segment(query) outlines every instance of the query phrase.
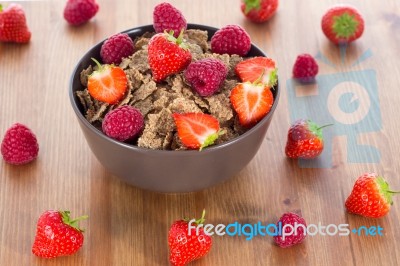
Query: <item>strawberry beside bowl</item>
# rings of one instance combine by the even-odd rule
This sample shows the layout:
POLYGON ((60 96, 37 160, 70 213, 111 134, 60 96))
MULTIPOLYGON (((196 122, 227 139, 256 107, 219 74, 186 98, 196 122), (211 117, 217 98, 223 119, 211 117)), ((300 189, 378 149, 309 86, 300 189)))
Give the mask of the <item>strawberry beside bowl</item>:
MULTIPOLYGON (((249 163, 257 152, 264 139, 279 100, 279 88, 277 84, 272 90, 274 101, 273 105, 269 113, 250 129, 238 137, 224 143, 208 147, 202 151, 192 150, 176 151, 147 149, 117 141, 108 137, 100 130, 87 121, 84 115, 84 109, 75 93, 83 89, 80 79, 80 73, 90 65, 95 65, 91 59, 100 57, 101 42, 88 51, 78 63, 73 72, 70 83, 69 92, 70 100, 89 147, 100 162, 109 172, 117 176, 129 184, 145 189, 160 192, 188 192, 201 190, 212 186, 233 177, 249 163)), ((147 25, 129 30, 125 32, 133 39, 147 32, 154 32, 153 25, 147 25)), ((200 29, 208 32, 209 40, 217 30, 216 28, 194 24, 188 24, 188 29, 200 29)), ((247 57, 266 56, 260 49, 253 45, 247 57)))

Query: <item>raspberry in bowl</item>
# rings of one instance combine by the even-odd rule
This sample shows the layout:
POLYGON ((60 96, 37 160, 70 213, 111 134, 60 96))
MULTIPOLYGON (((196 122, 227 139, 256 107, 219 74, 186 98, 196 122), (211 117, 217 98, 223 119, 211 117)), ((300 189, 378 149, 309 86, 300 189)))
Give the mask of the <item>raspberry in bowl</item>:
MULTIPOLYGON (((69 90, 71 103, 90 148, 101 163, 108 171, 130 184, 144 189, 162 192, 184 192, 197 191, 214 185, 234 176, 248 164, 257 152, 264 139, 279 99, 279 88, 277 83, 276 70, 269 60, 259 60, 267 56, 258 48, 252 44, 244 57, 234 54, 217 54, 212 51, 211 40, 218 29, 202 25, 188 24, 182 36, 191 55, 190 61, 183 55, 183 67, 172 74, 165 75, 162 65, 152 64, 149 53, 152 39, 156 34, 152 25, 135 28, 125 32, 134 42, 134 53, 124 59, 116 66, 97 65, 92 59, 101 59, 100 51, 104 41, 98 44, 88 51, 78 63, 73 73, 69 90), (130 106, 142 114, 144 122, 144 126, 125 141, 120 141, 107 135, 101 127, 108 114, 124 106, 130 106), (120 68, 125 72, 127 79, 126 87, 121 86, 122 96, 118 93, 99 101, 90 92, 90 78, 101 68, 118 77, 120 71, 112 68, 120 68), (242 100, 250 95, 263 99, 255 103, 242 100), (263 62, 261 75, 254 79, 253 74, 259 70, 258 61, 263 62), (251 73, 246 72, 247 67, 252 67, 251 73), (265 82, 273 87, 262 86, 265 82), (250 109, 243 108, 248 103, 250 109)), ((178 43, 181 36, 172 36, 178 43)), ((137 120, 137 116, 133 116, 130 123, 137 120)), ((126 128, 120 130, 125 132, 126 128)))

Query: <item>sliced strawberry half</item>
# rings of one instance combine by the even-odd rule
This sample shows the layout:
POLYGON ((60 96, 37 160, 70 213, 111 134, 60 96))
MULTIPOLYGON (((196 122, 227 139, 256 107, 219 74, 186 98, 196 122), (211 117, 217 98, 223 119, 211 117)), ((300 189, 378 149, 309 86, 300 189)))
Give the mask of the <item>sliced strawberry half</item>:
POLYGON ((92 60, 98 65, 98 70, 94 71, 89 77, 88 82, 88 90, 90 95, 94 98, 102 102, 111 104, 115 104, 119 102, 124 96, 127 90, 128 86, 128 80, 125 73, 122 68, 111 65, 101 65, 96 59, 92 58, 92 60))
POLYGON ((236 73, 243 82, 255 83, 256 81, 264 84, 271 88, 276 85, 277 81, 277 69, 275 63, 271 58, 263 57, 253 57, 255 58, 248 59, 241 62, 236 65, 235 70, 236 73))
POLYGON ((201 150, 206 147, 212 145, 222 132, 220 132, 220 128, 218 120, 214 117, 210 115, 201 113, 183 113, 185 114, 174 113, 173 115, 177 129, 178 135, 181 141, 187 148, 192 149, 197 149, 201 150))
POLYGON ((255 84, 248 82, 238 84, 231 92, 230 98, 232 106, 238 115, 240 124, 245 127, 251 127, 263 118, 270 110, 274 101, 272 92, 268 86, 259 83, 255 84))

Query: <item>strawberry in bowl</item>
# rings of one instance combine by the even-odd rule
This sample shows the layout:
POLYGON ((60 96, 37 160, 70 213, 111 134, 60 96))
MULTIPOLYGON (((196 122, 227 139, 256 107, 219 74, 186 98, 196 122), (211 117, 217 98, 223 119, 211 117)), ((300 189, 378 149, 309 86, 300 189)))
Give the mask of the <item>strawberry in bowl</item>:
POLYGON ((140 27, 121 33, 129 35, 134 44, 131 55, 113 60, 122 62, 117 65, 107 65, 103 62, 95 63, 92 59, 101 60, 100 52, 106 40, 92 48, 80 61, 74 71, 69 92, 72 105, 90 148, 102 164, 111 172, 131 184, 147 189, 168 192, 179 192, 200 190, 227 179, 242 169, 254 156, 262 143, 276 107, 279 94, 275 62, 269 58, 259 49, 250 43, 249 35, 237 24, 218 29, 196 24, 183 24, 181 14, 167 6, 154 11, 165 10, 177 15, 177 24, 161 25, 165 31, 157 33, 154 25, 140 27), (116 138, 104 132, 104 128, 111 132, 120 132, 116 129, 102 126, 108 113, 124 106, 130 106, 141 115, 129 115, 129 112, 121 112, 117 121, 123 123, 120 127, 115 123, 107 124, 120 128, 124 135, 133 137, 116 138), (116 68, 124 70, 125 78, 101 72, 103 68, 110 72, 116 68), (96 86, 96 94, 91 93, 89 86, 92 79, 103 86, 96 86), (234 43, 233 33, 240 33, 245 43, 234 43), (247 74, 255 69, 258 77, 253 80, 247 74), (127 80, 126 86, 120 86, 120 80, 127 80), (107 95, 106 100, 101 100, 99 95, 107 95), (176 28, 182 29, 179 34, 175 34, 176 28), (250 86, 255 87, 251 90, 242 89, 250 86), (131 127, 137 129, 129 135, 131 127), (144 123, 139 125, 135 121, 140 121, 144 123), (261 89, 262 93, 257 92, 257 88, 261 89), (248 110, 242 106, 250 106, 248 110))

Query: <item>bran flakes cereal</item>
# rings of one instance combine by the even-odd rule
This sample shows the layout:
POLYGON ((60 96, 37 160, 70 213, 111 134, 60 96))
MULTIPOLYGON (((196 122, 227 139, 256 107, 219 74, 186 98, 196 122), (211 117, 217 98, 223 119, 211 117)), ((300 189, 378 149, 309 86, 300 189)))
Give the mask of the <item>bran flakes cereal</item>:
POLYGON ((87 120, 101 130, 101 123, 107 112, 121 105, 130 105, 140 110, 145 120, 145 126, 138 139, 129 144, 145 148, 167 150, 185 150, 186 148, 181 142, 176 132, 176 128, 172 114, 174 113, 201 112, 210 114, 217 118, 224 133, 217 139, 216 144, 223 143, 237 137, 247 131, 238 122, 237 116, 232 107, 229 100, 230 92, 239 81, 234 71, 235 66, 244 59, 240 56, 223 54, 223 55, 211 53, 206 31, 196 30, 187 30, 183 36, 188 42, 188 47, 192 54, 192 61, 208 58, 220 59, 226 66, 228 70, 227 78, 219 90, 214 95, 207 97, 202 97, 192 90, 190 85, 186 82, 183 73, 178 73, 170 76, 160 83, 154 82, 148 62, 147 46, 150 39, 155 33, 147 33, 135 39, 135 53, 129 57, 123 59, 120 65, 128 77, 128 92, 124 99, 115 105, 100 102, 90 96, 86 88, 88 77, 96 68, 91 66, 81 72, 81 82, 84 89, 76 93, 82 105, 87 120))

